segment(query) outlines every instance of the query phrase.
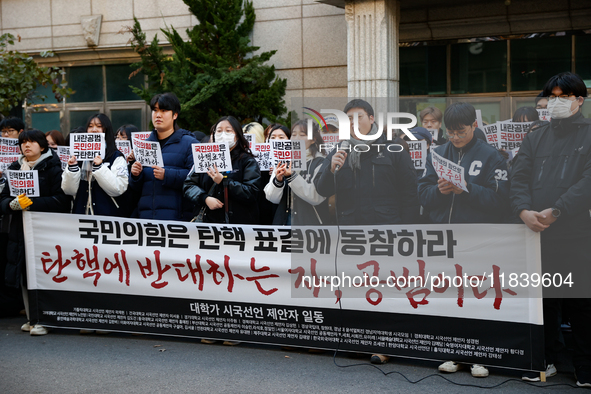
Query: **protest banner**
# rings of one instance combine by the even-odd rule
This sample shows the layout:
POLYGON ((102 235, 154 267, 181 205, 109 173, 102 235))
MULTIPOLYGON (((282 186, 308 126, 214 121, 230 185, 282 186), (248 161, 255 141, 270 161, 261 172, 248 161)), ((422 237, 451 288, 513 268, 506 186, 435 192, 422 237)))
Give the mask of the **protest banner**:
POLYGON ((140 162, 144 166, 149 166, 147 167, 155 166, 164 167, 161 149, 159 142, 153 141, 148 141, 137 139, 133 139, 132 144, 134 155, 136 162, 140 162))
POLYGON ((551 119, 548 109, 536 109, 538 113, 539 119, 539 120, 546 121, 550 121, 551 119))
POLYGON ((147 131, 145 132, 135 132, 131 133, 132 135, 132 140, 134 139, 138 139, 143 141, 147 139, 151 134, 151 132, 147 131))
POLYGON ((18 142, 18 138, 12 138, 0 137, 0 155, 13 156, 18 156, 21 154, 20 147, 18 142))
POLYGON ((104 133, 72 133, 70 137, 70 149, 71 155, 75 156, 78 161, 93 161, 99 155, 103 160, 105 157, 105 137, 104 133))
POLYGON ((14 138, 10 138, 0 137, 0 172, 6 171, 10 165, 20 157, 20 147, 18 143, 18 139, 14 138))
POLYGON ((323 227, 306 228, 256 225, 221 225, 33 212, 24 212, 24 223, 28 281, 31 303, 31 319, 39 318, 39 324, 49 327, 108 330, 263 343, 385 354, 422 359, 447 360, 540 371, 544 369, 543 323, 541 302, 512 278, 516 275, 540 276, 540 236, 520 224, 459 224, 323 227), (63 232, 54 232, 58 221, 63 232))
POLYGON ((10 189, 10 195, 14 197, 24 194, 28 197, 40 197, 39 187, 38 172, 37 170, 22 171, 18 170, 6 170, 8 184, 10 189))
POLYGON ((339 134, 337 133, 321 133, 321 137, 323 141, 323 143, 321 147, 321 153, 327 155, 338 145, 339 139, 339 134))
POLYGON ((60 160, 61 164, 62 170, 66 169, 68 165, 68 161, 71 156, 70 150, 70 146, 58 146, 57 149, 57 154, 60 160))
POLYGON ((512 151, 521 147, 521 143, 527 134, 532 122, 499 122, 497 129, 498 137, 497 139, 499 148, 508 151, 512 151))
POLYGON ((117 149, 123 154, 126 159, 126 160, 133 151, 131 146, 131 142, 126 140, 117 140, 115 141, 117 149))
POLYGON ((264 171, 269 171, 273 166, 273 157, 271 143, 256 143, 253 154, 259 166, 261 172, 264 171))
POLYGON ((497 122, 492 124, 484 126, 483 127, 482 129, 484 133, 486 138, 486 142, 497 149, 499 149, 500 145, 498 138, 499 138, 498 131, 499 122, 497 122))
POLYGON ((291 163, 292 170, 300 171, 304 171, 307 169, 306 154, 305 141, 299 140, 271 140, 273 159, 273 167, 276 168, 281 163, 291 163))
POLYGON ((192 148, 194 164, 194 173, 207 173, 208 169, 217 166, 218 172, 225 172, 232 171, 232 164, 229 150, 226 143, 207 143, 203 144, 192 144, 192 148))
POLYGON ((423 140, 418 141, 407 141, 409 149, 409 153, 414 165, 415 169, 420 170, 424 170, 426 165, 427 153, 427 141, 423 140))
POLYGON ((464 171, 463 167, 443 157, 433 150, 431 151, 432 159, 432 163, 433 167, 439 178, 447 180, 455 186, 460 188, 466 192, 469 192, 466 185, 464 171))
POLYGON ((244 134, 245 139, 246 139, 249 144, 249 148, 250 148, 252 152, 254 149, 255 140, 255 136, 251 134, 244 134))

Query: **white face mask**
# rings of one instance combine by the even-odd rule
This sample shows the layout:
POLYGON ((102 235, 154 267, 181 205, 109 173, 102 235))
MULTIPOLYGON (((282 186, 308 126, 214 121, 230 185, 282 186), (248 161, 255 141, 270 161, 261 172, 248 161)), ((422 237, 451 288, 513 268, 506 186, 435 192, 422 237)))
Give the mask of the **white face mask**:
POLYGON ((236 144, 236 137, 234 133, 224 132, 216 132, 215 135, 215 142, 218 143, 225 143, 228 145, 229 149, 232 149, 236 144))
POLYGON ((564 119, 569 117, 575 112, 577 108, 571 111, 571 108, 573 101, 557 97, 555 98, 549 98, 547 108, 552 119, 564 119))

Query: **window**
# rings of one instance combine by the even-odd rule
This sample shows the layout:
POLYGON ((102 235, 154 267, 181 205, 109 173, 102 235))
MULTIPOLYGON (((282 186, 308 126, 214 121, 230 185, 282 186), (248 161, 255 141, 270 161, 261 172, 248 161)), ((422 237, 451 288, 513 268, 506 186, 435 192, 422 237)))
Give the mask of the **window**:
POLYGON ((446 93, 446 45, 434 45, 429 46, 403 47, 399 49, 400 67, 400 95, 419 95, 442 94, 446 93))
POLYGON ((481 93, 502 92, 507 91, 506 81, 507 79, 507 45, 506 41, 498 41, 494 42, 476 42, 456 44, 451 45, 451 94, 481 93))
POLYGON ((585 81, 587 88, 591 88, 591 35, 586 35, 582 36, 575 36, 575 45, 576 55, 575 59, 576 65, 576 71, 579 76, 585 81))

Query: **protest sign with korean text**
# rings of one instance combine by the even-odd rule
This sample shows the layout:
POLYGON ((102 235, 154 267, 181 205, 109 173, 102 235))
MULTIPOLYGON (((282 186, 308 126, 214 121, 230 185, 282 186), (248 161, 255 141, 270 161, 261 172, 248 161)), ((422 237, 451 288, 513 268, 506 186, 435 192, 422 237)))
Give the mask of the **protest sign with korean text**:
POLYGON ((132 152, 131 141, 125 140, 117 140, 115 141, 117 149, 125 156, 126 160, 132 152))
POLYGON ((4 171, 15 161, 21 156, 20 147, 18 143, 18 139, 1 137, 0 140, 0 172, 4 171))
POLYGON ((71 155, 75 156, 78 161, 93 161, 98 156, 104 159, 105 157, 105 133, 70 133, 70 147, 71 155))
POLYGON ((539 119, 539 120, 546 121, 550 121, 551 119, 551 117, 548 109, 536 109, 538 113, 539 119))
POLYGON ((321 147, 321 153, 327 155, 338 145, 339 141, 339 134, 337 133, 321 133, 321 137, 323 141, 323 145, 321 147))
POLYGON ((230 155, 230 151, 226 143, 202 143, 198 144, 192 144, 192 148, 194 163, 194 173, 207 173, 208 169, 217 166, 218 171, 223 172, 232 171, 232 164, 230 155))
POLYGON ((135 132, 131 133, 132 135, 132 141, 133 139, 146 140, 151 134, 151 132, 147 131, 148 132, 135 132))
POLYGON ((415 169, 420 170, 424 170, 426 165, 427 155, 427 141, 423 140, 417 141, 407 141, 409 149, 409 153, 414 165, 415 169))
POLYGON ((255 140, 255 136, 252 134, 244 134, 244 136, 246 140, 249 144, 249 148, 251 149, 251 152, 254 148, 255 140))
POLYGON ((291 161, 292 170, 300 171, 304 171, 307 169, 306 154, 305 141, 299 140, 271 140, 273 155, 273 167, 276 168, 281 163, 290 163, 291 161))
POLYGON ((259 166, 260 171, 269 171, 273 166, 273 159, 272 148, 271 143, 255 143, 253 154, 259 166))
POLYGON ((497 149, 500 147, 498 131, 499 123, 497 122, 492 124, 483 126, 482 130, 484 133, 486 138, 486 142, 497 149))
POLYGON ((137 139, 133 139, 132 144, 135 160, 143 165, 149 167, 153 166, 164 167, 160 143, 155 141, 148 141, 137 139))
POLYGON ((28 197, 39 197, 40 195, 39 188, 38 171, 36 170, 23 171, 19 170, 7 170, 6 173, 11 196, 16 197, 24 193, 28 197))
POLYGON ((61 164, 62 170, 66 169, 68 165, 68 160, 70 159, 71 155, 70 147, 68 146, 58 146, 57 149, 57 154, 60 160, 61 164))
POLYGON ((498 134, 499 148, 507 151, 511 151, 520 148, 522 140, 527 135, 532 122, 499 122, 497 130, 498 130, 498 134))
POLYGON ((433 167, 439 178, 446 180, 455 186, 462 189, 466 192, 468 192, 465 180, 464 169, 463 167, 443 157, 433 150, 431 151, 432 159, 432 163, 433 167))

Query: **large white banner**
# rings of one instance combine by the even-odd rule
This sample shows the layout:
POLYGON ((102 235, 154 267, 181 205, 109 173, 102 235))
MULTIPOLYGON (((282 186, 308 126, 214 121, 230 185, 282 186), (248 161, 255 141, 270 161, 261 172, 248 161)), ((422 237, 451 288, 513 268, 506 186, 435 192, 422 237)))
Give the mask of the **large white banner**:
POLYGON ((192 223, 26 212, 24 216, 29 290, 38 291, 40 319, 45 325, 78 328, 96 328, 266 342, 384 353, 413 357, 459 360, 526 369, 543 368, 543 346, 540 342, 543 321, 540 298, 541 287, 525 287, 514 275, 540 276, 539 234, 530 231, 523 225, 499 225, 487 224, 320 227, 309 228, 192 223), (164 326, 150 319, 140 320, 136 317, 163 314, 162 307, 169 315, 164 326), (220 319, 235 319, 236 331, 228 330, 211 322, 228 322, 220 319), (381 331, 379 337, 364 337, 372 330, 381 331), (513 330, 515 337, 507 338, 505 330, 513 330), (415 338, 431 338, 421 345, 415 338), (57 223, 62 230, 58 236, 54 230, 57 223), (318 335, 305 334, 313 328, 318 335), (366 334, 352 335, 357 329, 366 334))

